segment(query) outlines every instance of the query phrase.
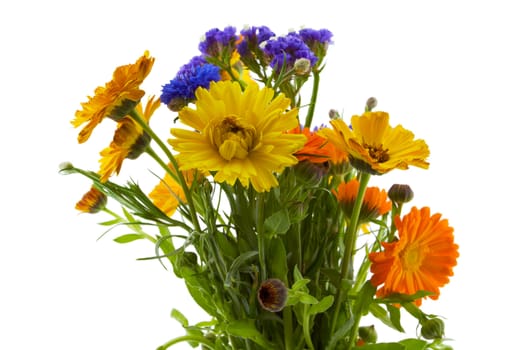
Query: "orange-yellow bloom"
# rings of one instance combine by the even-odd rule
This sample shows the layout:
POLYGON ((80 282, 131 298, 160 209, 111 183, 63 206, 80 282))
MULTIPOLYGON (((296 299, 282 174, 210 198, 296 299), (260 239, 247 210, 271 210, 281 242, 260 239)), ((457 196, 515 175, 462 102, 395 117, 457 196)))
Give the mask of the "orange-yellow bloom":
POLYGON ((308 138, 305 144, 295 155, 300 162, 306 160, 312 163, 324 163, 326 162, 339 163, 347 159, 347 154, 343 152, 339 152, 333 144, 325 138, 321 136, 316 132, 311 131, 307 126, 302 129, 298 125, 298 127, 290 131, 290 133, 301 134, 305 135, 308 138))
MULTIPOLYGON (((135 159, 143 153, 150 141, 150 137, 136 121, 128 115, 118 122, 117 130, 115 131, 113 140, 109 146, 100 152, 102 158, 99 160, 100 166, 99 174, 101 175, 101 181, 104 182, 108 180, 111 175, 119 173, 124 159, 135 159)), ((147 124, 155 111, 160 105, 160 99, 156 99, 152 96, 148 101, 144 111, 140 102, 137 106, 136 112, 147 124)))
MULTIPOLYGON (((419 291, 426 291, 434 293, 430 298, 437 299, 440 293, 439 288, 443 286, 449 282, 449 277, 453 275, 453 267, 457 264, 458 250, 458 245, 454 243, 453 228, 449 226, 447 219, 441 219, 441 214, 430 215, 430 209, 426 207, 419 209, 413 207, 409 213, 401 219, 395 216, 395 222, 399 235, 399 240, 391 243, 383 242, 384 251, 370 253, 368 258, 372 261, 371 269, 372 275, 371 282, 374 286, 382 286, 377 292, 377 296, 387 296, 393 293, 413 294, 419 291)), ((421 298, 415 301, 416 305, 421 305, 421 298)))
MULTIPOLYGON (((149 196, 152 200, 155 206, 164 212, 168 216, 172 216, 181 202, 186 203, 187 200, 183 189, 179 183, 167 172, 161 181, 160 181, 150 193, 149 196)), ((191 187, 194 180, 195 169, 183 171, 181 172, 188 187, 191 187)), ((175 173, 174 167, 170 162, 166 165, 175 173)))
POLYGON ((105 208, 107 201, 107 196, 99 190, 93 186, 88 192, 84 194, 81 200, 76 203, 75 209, 76 209, 82 212, 89 213, 96 213, 105 208))
POLYGON ((139 87, 150 72, 154 62, 154 58, 149 57, 147 50, 135 63, 117 67, 113 74, 113 79, 106 83, 104 87, 100 86, 95 89, 95 95, 88 98, 87 102, 81 103, 82 109, 76 111, 75 117, 71 122, 75 128, 87 123, 78 135, 78 142, 81 143, 87 141, 95 127, 106 117, 110 118, 117 121, 126 116, 138 103, 145 93, 139 87))
MULTIPOLYGON (((383 215, 390 211, 392 203, 387 198, 387 193, 385 190, 381 190, 377 187, 367 187, 364 196, 360 212, 359 221, 362 222, 367 222, 378 217, 378 216, 383 215)), ((359 187, 359 181, 355 179, 348 182, 344 182, 340 183, 336 191, 333 191, 342 209, 347 216, 350 217, 354 208, 359 187)))
POLYGON ((297 116, 297 109, 288 110, 291 101, 282 94, 275 96, 273 90, 267 87, 260 89, 257 84, 249 84, 243 92, 238 82, 222 81, 210 83, 210 90, 198 88, 196 92, 196 109, 186 107, 179 112, 180 120, 194 130, 172 128, 171 133, 175 138, 168 141, 178 153, 177 157, 181 170, 197 169, 201 171, 214 173, 214 180, 218 182, 226 182, 232 186, 238 180, 246 188, 250 183, 257 192, 268 191, 279 184, 274 174, 281 172, 287 167, 298 163, 293 154, 304 145, 305 139, 303 135, 285 134, 286 130, 292 129, 298 125, 297 116))
POLYGON ((351 118, 352 129, 341 119, 331 120, 332 129, 323 129, 319 132, 335 144, 337 148, 346 150, 353 165, 360 170, 366 171, 373 174, 383 174, 394 169, 407 169, 411 165, 427 169, 429 164, 426 160, 429 155, 429 149, 424 140, 414 140, 414 134, 400 125, 393 128, 389 124, 389 115, 384 112, 366 112, 361 116, 356 115, 351 118))

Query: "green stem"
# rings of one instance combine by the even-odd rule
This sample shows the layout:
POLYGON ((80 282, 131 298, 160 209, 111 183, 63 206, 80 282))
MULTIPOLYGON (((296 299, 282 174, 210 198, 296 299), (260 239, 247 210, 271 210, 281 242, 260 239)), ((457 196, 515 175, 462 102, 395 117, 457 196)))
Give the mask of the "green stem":
POLYGON ((314 346, 313 346, 310 334, 310 316, 308 312, 304 309, 308 306, 304 305, 303 308, 303 333, 305 341, 306 344, 309 350, 314 350, 314 346))
MULTIPOLYGON (((166 145, 157 135, 150 127, 146 121, 135 111, 137 110, 132 110, 129 114, 143 129, 158 145, 161 149, 166 155, 176 171, 177 177, 173 177, 181 186, 185 194, 190 211, 191 219, 195 230, 201 232, 201 230, 192 197, 189 189, 179 168, 178 164, 173 155, 166 145)), ((161 161, 160 163, 165 163, 161 161)), ((170 174, 173 176, 173 173, 170 174)))
POLYGON ((286 306, 283 311, 284 329, 284 334, 285 348, 286 350, 290 350, 294 349, 293 339, 292 320, 292 307, 290 306, 286 306))
POLYGON ((169 341, 163 345, 157 348, 157 350, 165 350, 174 345, 181 342, 197 342, 205 346, 210 349, 215 349, 215 345, 209 340, 203 336, 197 335, 186 335, 176 338, 175 338, 169 341))
POLYGON ((118 219, 121 223, 126 225, 126 226, 131 228, 134 232, 153 243, 157 243, 157 239, 156 239, 150 235, 140 229, 140 225, 137 224, 139 223, 129 222, 127 221, 123 218, 109 209, 104 207, 103 211, 114 217, 116 219, 118 219))
POLYGON ((320 78, 320 74, 319 71, 314 71, 312 72, 313 76, 313 85, 310 104, 309 103, 309 108, 307 114, 304 127, 308 127, 310 128, 314 114, 316 103, 319 87, 320 78))
POLYGON ((259 259, 261 270, 261 281, 267 280, 266 262, 264 228, 264 193, 258 193, 256 200, 256 223, 257 235, 258 247, 259 259))
MULTIPOLYGON (((344 254, 341 265, 340 282, 340 288, 338 288, 336 295, 336 300, 331 329, 331 334, 334 334, 336 325, 344 297, 341 292, 342 290, 342 282, 352 276, 349 276, 352 271, 352 261, 354 254, 356 238, 359 221, 359 217, 364 196, 370 176, 370 173, 359 173, 359 180, 360 184, 347 230, 346 231, 344 254)), ((351 338, 351 344, 354 344, 355 340, 351 338)))
POLYGON ((403 202, 398 204, 393 202, 392 206, 391 217, 391 224, 388 237, 387 242, 393 242, 395 238, 396 228, 395 221, 395 217, 399 216, 401 214, 403 202))

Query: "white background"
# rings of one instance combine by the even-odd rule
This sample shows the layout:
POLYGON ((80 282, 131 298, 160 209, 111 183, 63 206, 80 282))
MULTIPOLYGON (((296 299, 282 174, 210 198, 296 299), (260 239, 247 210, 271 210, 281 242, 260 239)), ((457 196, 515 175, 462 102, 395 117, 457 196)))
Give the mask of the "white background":
MULTIPOLYGON (((130 0, 124 1, 33 1, 2 2, 0 6, 1 171, 0 282, 0 349, 151 349, 184 332, 169 315, 172 306, 184 311, 193 323, 204 319, 180 282, 155 262, 139 262, 134 259, 153 254, 152 246, 143 241, 121 246, 112 241, 112 233, 96 242, 104 229, 96 224, 108 217, 77 214, 72 206, 89 187, 89 182, 79 176, 59 176, 58 163, 69 160, 78 166, 97 170, 98 152, 108 145, 113 132, 111 123, 102 123, 85 145, 76 144, 77 131, 68 122, 95 87, 109 80, 115 66, 134 62, 147 48, 157 60, 144 86, 148 94, 160 94, 160 88, 196 53, 200 37, 211 27, 267 25, 279 35, 302 26, 329 29, 335 34, 322 78, 317 122, 326 122, 326 112, 333 107, 348 117, 363 110, 365 100, 372 95, 379 99, 378 109, 390 112, 393 124, 400 123, 428 142, 431 150, 430 170, 395 171, 373 179, 373 184, 389 187, 393 183, 409 183, 415 191, 414 203, 444 214, 454 228, 461 255, 450 284, 443 288, 440 301, 424 303, 424 310, 446 316, 447 333, 456 349, 520 348, 524 307, 522 299, 525 237, 523 176, 526 62, 524 49, 525 13, 518 1, 263 1, 254 2, 130 0)), ((156 181, 148 177, 149 160, 144 157, 124 164, 120 182, 132 177, 149 190, 156 181)), ((164 109, 155 115, 152 125, 166 133, 174 114, 164 109)), ((399 335, 380 333, 380 339, 400 339, 399 335)), ((412 326, 407 328, 409 337, 415 335, 412 326)))

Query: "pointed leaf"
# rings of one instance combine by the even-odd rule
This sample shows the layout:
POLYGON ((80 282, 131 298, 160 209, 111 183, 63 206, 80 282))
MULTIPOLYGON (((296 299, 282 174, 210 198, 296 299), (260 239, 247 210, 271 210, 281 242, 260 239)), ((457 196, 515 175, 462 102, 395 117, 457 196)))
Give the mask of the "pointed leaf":
POLYGON ((427 347, 427 342, 423 340, 419 339, 409 338, 411 339, 405 339, 399 342, 399 343, 404 345, 406 350, 425 350, 427 347))
POLYGON ((137 234, 127 234, 114 238, 114 241, 118 243, 126 243, 145 238, 141 235, 137 234))
POLYGON ((259 332, 255 326, 254 321, 249 319, 243 320, 237 320, 232 322, 227 325, 226 330, 230 335, 239 337, 251 340, 263 347, 269 349, 275 348, 272 343, 271 343, 259 332))
POLYGON ((311 306, 309 310, 309 313, 311 316, 314 315, 325 312, 325 311, 331 307, 334 301, 334 296, 332 295, 328 295, 321 299, 318 303, 311 306))
POLYGON ((288 212, 286 209, 282 209, 271 215, 265 219, 264 224, 265 232, 271 235, 282 234, 286 233, 289 229, 291 224, 290 223, 288 212))
POLYGON ((184 327, 188 327, 189 323, 187 318, 178 310, 174 308, 173 308, 171 312, 171 317, 175 319, 184 327))

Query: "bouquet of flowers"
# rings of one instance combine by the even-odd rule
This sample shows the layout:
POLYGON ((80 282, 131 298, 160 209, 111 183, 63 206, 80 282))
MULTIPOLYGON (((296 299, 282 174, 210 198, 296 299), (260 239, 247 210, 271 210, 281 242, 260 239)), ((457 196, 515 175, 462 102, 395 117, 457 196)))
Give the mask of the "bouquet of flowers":
POLYGON ((183 279, 192 298, 211 318, 193 325, 177 308, 171 313, 187 332, 158 347, 163 350, 182 342, 205 349, 436 349, 451 348, 445 344, 444 319, 439 315, 426 314, 421 307, 423 298, 438 299, 441 287, 448 283, 459 253, 449 222, 427 207, 406 209, 414 194, 408 184, 393 184, 388 190, 367 185, 372 176, 383 176, 396 169, 407 170, 410 166, 428 168, 429 146, 401 125, 391 126, 389 113, 376 110, 376 98, 367 99, 364 111, 349 118, 332 109, 325 124, 313 126, 319 83, 333 35, 329 30, 302 29, 279 37, 266 26, 208 30, 198 46, 200 54, 191 58, 160 90, 160 96, 146 98, 141 86, 155 63, 147 51, 135 63, 116 67, 112 80, 99 87, 77 111, 71 124, 81 128, 77 142, 85 143, 99 123, 110 119, 116 127, 112 143, 100 152, 99 171, 89 171, 64 162, 60 172, 82 174, 92 185, 75 207, 85 213, 106 213, 111 217, 100 224, 109 227, 124 226, 131 231, 114 239, 121 244, 144 239, 153 243, 150 259, 157 259, 177 277, 183 279), (148 191, 132 179, 122 184, 114 180, 125 160, 141 157, 151 156, 159 168, 150 171, 160 182, 148 191), (393 343, 380 342, 374 324, 362 322, 365 315, 404 334, 402 315, 415 318, 419 323, 418 335, 393 343), (169 140, 162 140, 150 126, 149 120, 162 105, 175 113, 169 140), (110 199, 121 207, 122 215, 110 209, 110 199))

